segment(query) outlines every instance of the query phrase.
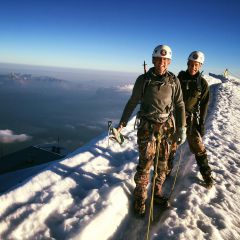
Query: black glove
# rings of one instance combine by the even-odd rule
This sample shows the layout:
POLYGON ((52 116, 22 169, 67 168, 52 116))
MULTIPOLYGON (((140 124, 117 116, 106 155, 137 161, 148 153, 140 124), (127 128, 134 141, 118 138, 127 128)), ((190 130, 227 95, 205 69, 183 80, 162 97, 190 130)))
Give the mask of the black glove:
POLYGON ((205 133, 205 128, 204 123, 199 123, 197 127, 198 132, 200 133, 201 137, 203 137, 205 133))

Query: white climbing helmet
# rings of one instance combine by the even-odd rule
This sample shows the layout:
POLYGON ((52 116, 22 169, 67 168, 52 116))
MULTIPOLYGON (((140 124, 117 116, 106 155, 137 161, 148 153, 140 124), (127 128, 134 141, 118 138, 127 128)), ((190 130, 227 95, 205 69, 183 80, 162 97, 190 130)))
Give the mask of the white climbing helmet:
POLYGON ((158 45, 154 50, 152 56, 153 57, 160 57, 165 58, 172 59, 172 52, 170 47, 166 45, 158 45))
POLYGON ((194 51, 189 55, 188 60, 190 60, 195 61, 200 63, 203 64, 205 59, 203 52, 199 51, 194 51))

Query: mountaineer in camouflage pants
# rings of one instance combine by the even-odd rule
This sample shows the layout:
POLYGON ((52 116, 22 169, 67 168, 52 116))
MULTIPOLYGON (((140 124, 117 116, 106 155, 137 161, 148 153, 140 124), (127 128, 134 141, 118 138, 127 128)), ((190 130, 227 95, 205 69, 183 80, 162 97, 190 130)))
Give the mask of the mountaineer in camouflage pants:
POLYGON ((162 196, 162 186, 165 180, 171 169, 170 163, 168 161, 170 152, 175 152, 177 144, 176 143, 172 144, 174 141, 174 128, 173 119, 169 118, 166 122, 162 123, 156 123, 142 120, 143 122, 138 130, 137 137, 138 135, 139 157, 139 162, 137 167, 137 171, 134 177, 134 180, 136 184, 136 187, 134 191, 134 196, 137 201, 141 201, 144 203, 147 198, 147 188, 149 181, 150 168, 154 163, 156 152, 156 148, 157 144, 158 134, 160 134, 161 143, 160 143, 158 164, 157 169, 157 175, 154 192, 155 196, 162 196))
POLYGON ((204 54, 199 51, 194 51, 189 55, 188 60, 188 67, 186 71, 181 71, 178 75, 181 85, 185 107, 186 112, 187 132, 187 138, 189 146, 191 151, 195 156, 198 167, 205 183, 207 188, 211 188, 213 184, 213 179, 211 175, 211 169, 208 162, 207 152, 202 139, 204 135, 205 131, 205 121, 209 100, 209 89, 207 81, 203 78, 199 71, 204 61, 204 54))
POLYGON ((149 182, 150 169, 154 162, 158 137, 159 133, 161 141, 159 155, 159 163, 157 169, 158 176, 157 177, 155 187, 156 192, 155 193, 154 199, 160 203, 163 199, 162 192, 162 186, 165 180, 168 168, 169 147, 174 139, 180 143, 185 141, 186 135, 186 127, 185 110, 181 88, 179 80, 175 75, 167 70, 168 67, 171 62, 172 54, 170 47, 163 45, 159 45, 154 50, 152 56, 152 60, 154 67, 149 69, 149 71, 139 76, 136 81, 133 88, 132 94, 125 107, 117 129, 119 132, 126 126, 128 121, 136 106, 140 103, 140 110, 138 115, 140 122, 138 132, 139 162, 136 174, 134 178, 136 185, 134 192, 134 209, 137 214, 141 216, 145 214, 145 202, 147 198, 147 186, 149 182))

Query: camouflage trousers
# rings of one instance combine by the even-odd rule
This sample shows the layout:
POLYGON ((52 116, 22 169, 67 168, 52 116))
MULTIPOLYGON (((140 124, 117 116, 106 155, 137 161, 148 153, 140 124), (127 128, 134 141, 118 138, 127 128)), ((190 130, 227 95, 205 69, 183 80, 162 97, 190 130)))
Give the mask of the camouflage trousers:
POLYGON ((138 138, 139 158, 139 162, 137 166, 137 170, 134 179, 136 186, 134 192, 134 196, 136 200, 144 202, 147 198, 147 187, 149 183, 150 170, 153 165, 155 160, 156 150, 158 144, 157 139, 161 139, 159 146, 159 156, 157 168, 157 174, 155 188, 155 195, 162 195, 162 186, 166 178, 169 169, 168 166, 169 155, 171 151, 176 151, 177 145, 173 145, 174 139, 174 126, 173 119, 169 118, 166 122, 162 123, 154 123, 143 119, 137 134, 138 138), (161 135, 158 137, 159 133, 161 135))
MULTIPOLYGON (((195 156, 199 169, 202 175, 210 175, 211 173, 211 169, 208 163, 207 153, 201 136, 198 130, 197 129, 197 120, 198 119, 194 118, 191 124, 188 124, 187 131, 187 140, 191 151, 195 156)), ((188 118, 187 121, 188 123, 188 118)))

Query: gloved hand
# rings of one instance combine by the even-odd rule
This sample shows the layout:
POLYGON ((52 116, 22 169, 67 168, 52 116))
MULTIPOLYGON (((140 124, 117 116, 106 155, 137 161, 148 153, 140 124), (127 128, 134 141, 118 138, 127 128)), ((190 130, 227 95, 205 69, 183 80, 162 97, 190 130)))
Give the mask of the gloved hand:
POLYGON ((204 136, 205 132, 205 128, 204 123, 200 123, 197 125, 197 129, 201 136, 202 138, 204 136))
POLYGON ((178 128, 177 129, 177 130, 175 134, 175 141, 176 141, 178 145, 180 145, 184 143, 186 139, 186 127, 180 127, 178 128))

